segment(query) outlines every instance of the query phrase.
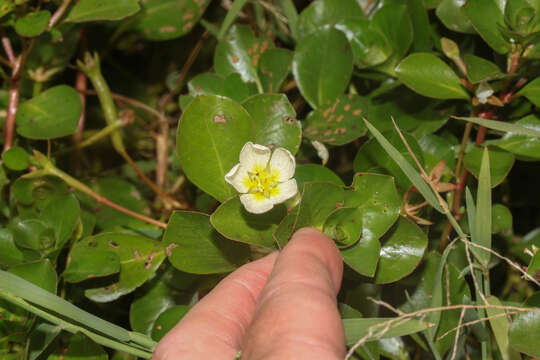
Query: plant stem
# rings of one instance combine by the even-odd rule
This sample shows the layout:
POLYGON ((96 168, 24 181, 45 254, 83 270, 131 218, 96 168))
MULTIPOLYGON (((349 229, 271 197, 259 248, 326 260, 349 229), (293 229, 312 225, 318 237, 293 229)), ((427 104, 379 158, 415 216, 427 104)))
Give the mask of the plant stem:
POLYGON ((60 6, 51 17, 48 24, 49 29, 51 29, 60 19, 61 18, 71 2, 71 0, 63 0, 62 4, 60 6))
MULTIPOLYGON (((70 186, 94 198, 98 203, 103 204, 128 215, 143 221, 165 229, 168 225, 166 223, 156 220, 123 207, 98 194, 84 184, 54 166, 50 160, 42 154, 34 150, 34 160, 42 167, 42 171, 37 172, 35 175, 50 175, 57 176, 70 186)), ((32 173, 28 174, 32 176, 32 173)))

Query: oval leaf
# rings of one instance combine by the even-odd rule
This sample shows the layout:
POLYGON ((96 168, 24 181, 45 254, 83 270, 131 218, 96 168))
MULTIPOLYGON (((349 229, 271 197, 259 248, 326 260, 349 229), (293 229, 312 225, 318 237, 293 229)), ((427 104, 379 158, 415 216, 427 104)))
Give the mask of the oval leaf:
POLYGON ((113 1, 107 0, 80 0, 75 4, 66 17, 65 21, 78 23, 82 22, 110 20, 120 20, 137 12, 140 8, 137 0, 117 0, 113 1))

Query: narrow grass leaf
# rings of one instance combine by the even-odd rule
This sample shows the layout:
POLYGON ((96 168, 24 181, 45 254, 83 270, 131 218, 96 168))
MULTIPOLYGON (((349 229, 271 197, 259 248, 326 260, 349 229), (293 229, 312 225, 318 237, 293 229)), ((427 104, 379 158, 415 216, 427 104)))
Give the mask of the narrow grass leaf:
POLYGON ((475 205, 473 196, 468 187, 466 189, 466 204, 467 214, 469 226, 469 230, 471 237, 472 241, 475 242, 476 236, 475 226, 476 224, 476 205, 475 205))
POLYGON ((510 133, 529 136, 540 138, 540 131, 530 128, 522 126, 512 123, 493 120, 489 120, 475 117, 454 117, 455 119, 462 120, 474 123, 491 129, 500 131, 510 133))
POLYGON ((367 336, 366 342, 379 339, 390 338, 409 335, 425 330, 431 326, 429 322, 412 319, 401 319, 388 317, 390 318, 365 318, 343 319, 343 323, 345 331, 347 345, 352 345, 367 336))
POLYGON ((398 165, 412 183, 422 195, 430 204, 433 207, 439 212, 444 213, 444 210, 438 200, 433 191, 419 173, 387 139, 371 124, 364 118, 367 127, 372 134, 377 140, 388 154, 398 165))
POLYGON ((223 39, 229 28, 232 24, 240 11, 247 2, 247 0, 235 0, 227 14, 221 26, 220 31, 218 37, 219 40, 223 40, 223 39))
MULTIPOLYGON (((477 201, 476 211, 475 236, 472 241, 477 244, 491 249, 491 224, 492 220, 491 211, 492 207, 491 194, 491 181, 490 172, 489 153, 486 147, 483 154, 479 178, 477 201)), ((487 266, 490 260, 491 254, 484 250, 472 247, 472 251, 482 265, 487 266)))

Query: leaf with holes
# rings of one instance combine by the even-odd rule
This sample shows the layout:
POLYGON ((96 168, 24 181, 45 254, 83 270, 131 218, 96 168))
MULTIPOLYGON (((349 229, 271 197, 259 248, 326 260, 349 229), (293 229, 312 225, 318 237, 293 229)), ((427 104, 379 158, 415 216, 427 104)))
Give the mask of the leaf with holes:
POLYGON ((327 101, 316 110, 310 113, 305 121, 304 128, 304 133, 307 138, 334 145, 343 145, 352 141, 366 134, 367 130, 362 120, 362 116, 366 116, 368 111, 368 101, 366 98, 352 94, 347 95, 340 95, 336 99, 327 101))
POLYGON ((83 239, 75 244, 71 251, 69 258, 69 263, 63 275, 67 282, 79 282, 83 280, 115 274, 119 272, 118 279, 104 287, 93 288, 85 290, 85 295, 90 299, 97 302, 107 302, 115 300, 122 296, 131 292, 146 282, 155 272, 165 258, 165 248, 161 243, 149 238, 137 235, 114 233, 104 233, 83 239))

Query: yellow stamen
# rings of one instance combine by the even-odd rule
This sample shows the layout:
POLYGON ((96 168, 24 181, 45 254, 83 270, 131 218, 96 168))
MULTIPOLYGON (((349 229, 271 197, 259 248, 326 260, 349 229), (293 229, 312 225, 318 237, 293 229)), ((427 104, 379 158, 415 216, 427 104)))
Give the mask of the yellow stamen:
POLYGON ((252 171, 248 171, 248 175, 244 180, 244 185, 248 188, 248 192, 254 195, 254 198, 259 201, 273 197, 279 194, 278 180, 279 176, 279 171, 275 169, 270 169, 260 164, 253 165, 252 171))

